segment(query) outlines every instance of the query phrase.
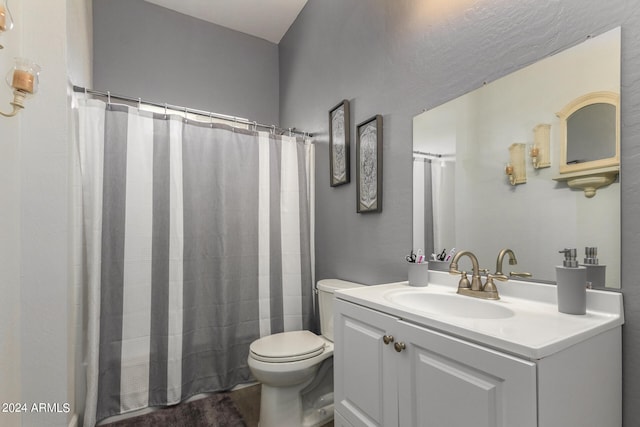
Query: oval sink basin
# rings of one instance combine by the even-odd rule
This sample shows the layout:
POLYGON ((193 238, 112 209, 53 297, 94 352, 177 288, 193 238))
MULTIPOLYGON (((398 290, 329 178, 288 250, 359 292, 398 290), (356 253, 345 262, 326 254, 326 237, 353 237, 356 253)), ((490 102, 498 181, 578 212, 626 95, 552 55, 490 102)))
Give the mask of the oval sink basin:
POLYGON ((392 292, 384 297, 389 301, 407 308, 437 315, 484 319, 498 319, 512 317, 515 313, 510 309, 497 303, 466 296, 454 294, 445 294, 431 293, 423 291, 401 291, 399 292, 392 292))

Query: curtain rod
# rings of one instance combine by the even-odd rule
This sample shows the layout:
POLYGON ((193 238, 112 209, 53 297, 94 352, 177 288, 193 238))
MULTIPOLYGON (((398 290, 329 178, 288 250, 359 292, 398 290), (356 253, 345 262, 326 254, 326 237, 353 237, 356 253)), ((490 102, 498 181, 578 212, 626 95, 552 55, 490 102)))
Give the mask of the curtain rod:
POLYGON ((455 154, 441 154, 428 152, 417 150, 413 150, 413 154, 416 154, 431 157, 438 158, 455 157, 455 154))
POLYGON ((101 91, 73 85, 73 92, 83 93, 108 98, 109 100, 114 99, 148 105, 160 108, 169 109, 175 111, 194 114, 210 118, 214 118, 261 128, 270 129, 277 132, 281 135, 286 133, 307 136, 314 136, 310 133, 297 130, 294 128, 285 129, 274 125, 270 125, 259 123, 243 118, 184 107, 165 103, 163 104, 126 96, 114 94, 108 91, 101 91))

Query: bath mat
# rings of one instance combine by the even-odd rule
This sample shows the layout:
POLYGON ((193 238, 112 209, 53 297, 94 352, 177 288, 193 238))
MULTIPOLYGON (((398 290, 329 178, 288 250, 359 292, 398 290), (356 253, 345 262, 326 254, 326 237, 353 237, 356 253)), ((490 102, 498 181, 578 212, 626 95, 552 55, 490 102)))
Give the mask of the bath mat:
POLYGON ((227 393, 219 393, 211 396, 190 402, 183 403, 146 414, 104 425, 102 427, 217 427, 243 427, 247 426, 234 402, 227 393))

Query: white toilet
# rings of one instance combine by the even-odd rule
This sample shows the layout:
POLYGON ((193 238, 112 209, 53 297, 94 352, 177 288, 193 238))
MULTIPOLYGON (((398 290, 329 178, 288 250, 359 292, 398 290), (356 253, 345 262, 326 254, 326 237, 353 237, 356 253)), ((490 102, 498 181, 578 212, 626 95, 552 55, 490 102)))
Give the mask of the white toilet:
POLYGON ((336 279, 324 279, 317 283, 321 331, 322 335, 318 336, 309 331, 294 331, 275 334, 258 339, 251 344, 248 365, 255 378, 262 383, 260 417, 259 427, 305 427, 320 426, 333 419, 333 294, 335 290, 358 287, 363 285, 336 279))

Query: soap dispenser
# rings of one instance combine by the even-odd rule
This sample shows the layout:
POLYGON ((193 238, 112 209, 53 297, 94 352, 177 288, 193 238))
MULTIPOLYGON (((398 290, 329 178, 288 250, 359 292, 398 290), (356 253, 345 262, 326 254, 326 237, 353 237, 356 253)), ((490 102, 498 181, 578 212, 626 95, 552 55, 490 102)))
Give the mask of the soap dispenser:
POLYGON ((564 254, 563 266, 556 266, 557 299, 558 305, 558 311, 564 313, 582 315, 586 313, 586 285, 587 269, 579 265, 576 258, 578 250, 574 249, 565 249, 558 252, 564 254))
POLYGON ((583 265, 587 270, 587 282, 591 283, 591 287, 599 288, 600 287, 605 287, 606 273, 606 266, 599 264, 598 257, 597 247, 585 247, 585 256, 583 265))

